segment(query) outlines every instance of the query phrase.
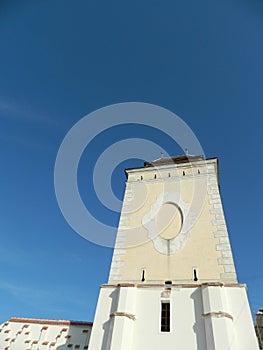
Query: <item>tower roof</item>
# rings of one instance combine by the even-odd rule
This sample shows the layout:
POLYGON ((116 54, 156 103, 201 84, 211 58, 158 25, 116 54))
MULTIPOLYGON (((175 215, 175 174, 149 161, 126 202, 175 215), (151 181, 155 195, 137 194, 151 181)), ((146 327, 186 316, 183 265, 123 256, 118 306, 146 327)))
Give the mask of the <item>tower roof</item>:
POLYGON ((146 167, 152 167, 158 165, 175 164, 186 163, 196 161, 204 160, 204 156, 202 155, 197 156, 193 155, 183 155, 179 156, 163 158, 160 158, 151 162, 145 162, 144 165, 146 167))
POLYGON ((172 157, 160 158, 150 162, 144 162, 144 166, 142 167, 128 168, 124 169, 127 176, 127 172, 132 170, 141 169, 159 166, 171 165, 176 164, 191 163, 199 161, 203 161, 205 159, 203 155, 197 155, 199 156, 194 155, 190 155, 186 155, 176 156, 172 157))

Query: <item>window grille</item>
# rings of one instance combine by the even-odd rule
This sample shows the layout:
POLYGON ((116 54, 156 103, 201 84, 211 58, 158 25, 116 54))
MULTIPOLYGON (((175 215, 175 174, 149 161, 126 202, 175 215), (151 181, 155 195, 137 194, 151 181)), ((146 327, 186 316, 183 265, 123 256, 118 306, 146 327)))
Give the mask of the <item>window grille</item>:
POLYGON ((161 304, 161 332, 170 332, 170 302, 168 301, 162 301, 161 304))

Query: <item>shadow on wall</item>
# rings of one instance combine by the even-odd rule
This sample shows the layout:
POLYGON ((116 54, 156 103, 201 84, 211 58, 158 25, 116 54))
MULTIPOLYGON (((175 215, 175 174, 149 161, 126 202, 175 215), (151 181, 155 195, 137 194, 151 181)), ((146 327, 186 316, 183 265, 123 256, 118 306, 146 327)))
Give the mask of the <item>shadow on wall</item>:
POLYGON ((58 343, 57 347, 52 347, 52 349, 59 350, 66 350, 75 349, 84 350, 88 349, 89 340, 90 340, 91 331, 91 327, 86 327, 80 322, 74 322, 73 320, 72 325, 71 324, 68 328, 68 329, 67 333, 62 335, 63 334, 58 335, 56 339, 57 345, 58 343))
POLYGON ((193 329, 196 335, 197 347, 198 350, 203 350, 207 349, 206 345, 205 330, 204 321, 202 316, 203 312, 203 306, 202 299, 201 290, 202 289, 198 288, 191 294, 191 299, 193 299, 194 303, 195 321, 195 325, 194 323, 193 329))
MULTIPOLYGON (((103 328, 104 334, 103 332, 102 348, 100 349, 105 350, 110 350, 112 331, 114 323, 114 319, 112 318, 108 318, 110 319, 103 324, 103 328)), ((110 314, 117 311, 119 298, 119 288, 116 288, 110 295, 111 300, 112 298, 111 305, 110 314)))

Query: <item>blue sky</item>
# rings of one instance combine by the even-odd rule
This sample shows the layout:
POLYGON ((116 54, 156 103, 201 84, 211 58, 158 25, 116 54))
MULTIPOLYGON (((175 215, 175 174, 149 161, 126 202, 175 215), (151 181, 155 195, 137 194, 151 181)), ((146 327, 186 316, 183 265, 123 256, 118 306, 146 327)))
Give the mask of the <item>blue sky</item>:
MULTIPOLYGON (((262 215, 262 163, 263 39, 263 4, 260 0, 185 1, 169 0, 161 2, 154 0, 117 1, 77 0, 42 0, 12 1, 2 0, 0 6, 0 108, 1 176, 0 311, 0 320, 5 321, 11 316, 85 320, 92 321, 100 284, 107 282, 112 250, 92 244, 75 233, 64 220, 56 201, 53 179, 56 154, 65 135, 76 122, 89 113, 110 104, 132 101, 152 103, 168 109, 180 116, 191 128, 201 143, 207 157, 219 156, 222 197, 239 280, 247 283, 252 312, 263 306, 262 255, 262 232, 260 219, 262 215)), ((98 219, 117 226, 118 215, 104 208, 95 197, 89 202, 87 194, 92 185, 92 164, 106 146, 123 137, 143 137, 161 145, 171 154, 181 153, 177 146, 162 133, 135 125, 129 128, 113 129, 96 139, 84 153, 80 163, 79 187, 86 204, 98 219)), ((126 160, 113 171, 112 186, 117 196, 121 199, 125 180, 123 168, 142 164, 137 160, 126 160)))

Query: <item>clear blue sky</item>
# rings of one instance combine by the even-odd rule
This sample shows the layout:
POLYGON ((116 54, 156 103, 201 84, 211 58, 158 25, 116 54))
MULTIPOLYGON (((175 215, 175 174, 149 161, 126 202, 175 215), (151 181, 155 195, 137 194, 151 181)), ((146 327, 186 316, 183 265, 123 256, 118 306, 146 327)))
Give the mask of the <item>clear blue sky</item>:
MULTIPOLYGON (((262 172, 263 42, 263 4, 261 0, 181 1, 136 0, 132 1, 64 0, 2 0, 0 4, 0 86, 1 198, 0 285, 0 322, 12 316, 84 320, 92 321, 100 284, 107 282, 112 250, 89 243, 74 232, 65 221, 56 202, 53 181, 54 164, 59 146, 68 130, 81 118, 92 111, 110 104, 131 101, 147 102, 165 107, 180 116, 192 129, 201 143, 207 157, 218 156, 220 161, 221 190, 239 281, 247 283, 253 313, 263 305, 262 253, 262 172)), ((144 137, 152 140, 176 155, 179 151, 163 134, 137 126, 128 129, 114 130, 106 135, 103 142, 95 139, 80 163, 80 187, 84 199, 91 183, 92 167, 90 156, 99 156, 104 141, 107 145, 120 137, 144 137)), ((108 211, 95 199, 87 204, 98 218, 117 225, 118 216, 108 211)), ((117 195, 121 198, 125 180, 122 168, 140 164, 126 161, 113 172, 112 183, 117 195)))

